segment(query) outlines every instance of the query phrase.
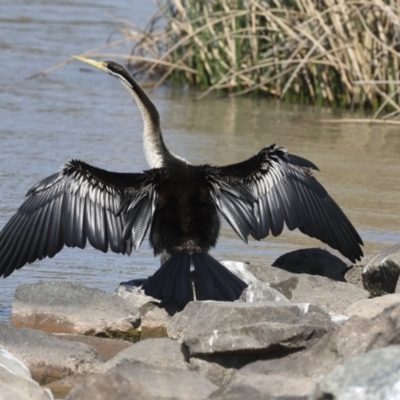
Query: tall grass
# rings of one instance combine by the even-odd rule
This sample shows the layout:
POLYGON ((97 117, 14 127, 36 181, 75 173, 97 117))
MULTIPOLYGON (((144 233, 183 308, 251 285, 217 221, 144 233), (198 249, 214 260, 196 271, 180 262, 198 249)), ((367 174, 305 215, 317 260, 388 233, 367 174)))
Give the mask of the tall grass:
POLYGON ((180 0, 167 0, 159 4, 159 10, 144 29, 128 27, 123 30, 126 41, 133 43, 130 54, 124 57, 138 71, 159 75, 158 85, 168 78, 182 83, 198 86, 203 89, 202 97, 214 91, 227 91, 234 96, 255 92, 295 102, 360 109, 374 109, 377 117, 384 109, 392 111, 389 117, 400 115, 399 69, 400 55, 400 0, 180 0), (167 22, 159 25, 160 18, 167 22))

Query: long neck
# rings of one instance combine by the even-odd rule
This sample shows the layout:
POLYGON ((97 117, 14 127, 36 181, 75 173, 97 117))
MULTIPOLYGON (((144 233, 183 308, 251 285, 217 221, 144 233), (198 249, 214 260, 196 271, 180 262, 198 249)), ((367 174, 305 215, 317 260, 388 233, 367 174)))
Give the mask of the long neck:
POLYGON ((131 75, 128 73, 120 80, 127 88, 134 98, 138 106, 142 116, 144 124, 143 141, 144 150, 147 162, 151 168, 159 168, 164 166, 167 158, 173 157, 164 143, 161 130, 159 113, 154 105, 147 96, 143 90, 131 75))

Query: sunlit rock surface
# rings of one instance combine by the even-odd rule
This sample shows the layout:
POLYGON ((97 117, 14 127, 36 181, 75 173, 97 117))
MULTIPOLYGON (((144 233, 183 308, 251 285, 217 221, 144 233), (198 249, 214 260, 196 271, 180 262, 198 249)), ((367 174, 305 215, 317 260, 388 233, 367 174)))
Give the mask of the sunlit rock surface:
POLYGON ((118 296, 107 293, 102 290, 89 288, 79 283, 60 281, 51 281, 19 286, 16 291, 14 303, 12 309, 12 323, 13 327, 39 329, 52 333, 73 333, 87 335, 122 338, 132 340, 140 335, 137 329, 140 324, 140 312, 118 296))
POLYGON ((40 387, 38 383, 32 379, 29 369, 13 354, 7 350, 2 346, 0 346, 0 395, 2 400, 24 400, 28 399, 33 400, 53 400, 53 396, 50 390, 40 387))

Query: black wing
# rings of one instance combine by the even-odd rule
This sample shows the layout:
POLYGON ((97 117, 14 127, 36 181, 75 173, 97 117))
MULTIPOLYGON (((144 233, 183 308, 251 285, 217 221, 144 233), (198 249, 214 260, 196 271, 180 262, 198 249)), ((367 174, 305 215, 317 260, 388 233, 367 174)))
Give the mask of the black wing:
MULTIPOLYGON (((281 234, 285 222, 289 230, 297 228, 302 232, 321 241, 338 250, 353 262, 363 255, 361 247, 362 240, 351 223, 339 207, 322 186, 311 174, 311 170, 319 170, 314 164, 303 158, 290 154, 283 148, 273 145, 263 149, 255 156, 241 163, 222 167, 212 167, 219 178, 224 180, 237 191, 243 193, 243 185, 247 188, 256 199, 253 203, 253 213, 258 223, 248 220, 250 227, 242 231, 243 235, 249 231, 256 239, 266 238, 271 233, 275 236, 281 234)), ((251 204, 251 199, 247 198, 251 204)))
POLYGON ((145 205, 154 203, 156 195, 150 182, 152 177, 147 174, 133 174, 115 173, 96 168, 82 162, 73 160, 65 165, 60 172, 52 175, 41 181, 30 189, 24 202, 0 233, 0 275, 5 277, 26 264, 57 254, 64 246, 85 248, 87 241, 95 248, 107 253, 109 248, 116 253, 128 254, 139 246, 147 229, 152 216, 152 208, 145 205), (130 223, 132 210, 137 211, 135 215, 137 221, 136 225, 130 223), (131 235, 124 232, 128 222, 131 229, 131 235), (140 202, 135 201, 140 197, 140 202))

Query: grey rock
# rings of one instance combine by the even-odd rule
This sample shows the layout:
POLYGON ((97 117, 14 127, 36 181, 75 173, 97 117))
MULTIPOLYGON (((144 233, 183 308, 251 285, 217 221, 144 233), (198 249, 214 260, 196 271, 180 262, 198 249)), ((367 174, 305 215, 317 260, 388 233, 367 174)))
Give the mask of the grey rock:
POLYGON ((247 303, 255 302, 259 302, 274 301, 288 304, 292 303, 285 296, 278 291, 272 288, 267 284, 257 280, 256 282, 252 283, 245 289, 240 297, 237 301, 242 302, 249 302, 247 303))
POLYGON ((218 356, 220 357, 207 358, 203 358, 191 357, 190 362, 191 370, 198 372, 202 376, 218 386, 224 386, 228 385, 231 380, 234 373, 237 369, 232 366, 229 366, 229 364, 224 356, 218 356))
POLYGON ((107 337, 115 337, 133 340, 140 338, 140 333, 137 328, 140 324, 140 311, 118 296, 109 294, 102 290, 89 288, 79 283, 69 282, 40 282, 33 284, 19 286, 16 291, 14 303, 12 309, 12 324, 16 327, 39 329, 53 333, 71 333, 107 337))
POLYGON ((294 376, 272 373, 267 375, 254 372, 252 375, 238 373, 234 376, 231 383, 223 392, 225 396, 223 399, 231 399, 226 394, 239 392, 243 388, 251 389, 260 399, 277 400, 289 399, 292 400, 307 400, 315 385, 314 381, 305 377, 294 376))
MULTIPOLYGON (((330 331, 311 347, 305 350, 284 357, 258 361, 245 366, 235 374, 229 386, 245 385, 258 387, 263 381, 267 387, 271 379, 283 382, 287 379, 298 380, 298 385, 304 389, 302 395, 311 394, 313 383, 317 382, 320 377, 330 372, 337 366, 349 359, 372 350, 394 344, 400 343, 400 305, 385 310, 375 318, 369 319, 354 316, 335 330, 330 331), (253 386, 252 378, 256 379, 253 386)), ((296 396, 301 393, 293 386, 292 396, 296 396)), ((286 395, 290 395, 289 385, 286 385, 286 395)), ((271 396, 275 394, 271 392, 271 396)))
POLYGON ((331 313, 331 311, 329 314, 331 318, 331 321, 336 325, 334 326, 339 326, 343 324, 345 322, 350 318, 348 315, 331 313))
POLYGON ((345 312, 346 315, 356 315, 367 318, 373 318, 379 314, 385 309, 392 306, 400 304, 400 293, 396 293, 392 294, 388 294, 383 296, 367 299, 360 300, 352 304, 345 312))
POLYGON ((236 261, 232 261, 224 260, 226 261, 221 261, 221 264, 225 266, 228 270, 237 276, 247 284, 250 285, 250 284, 258 282, 258 280, 248 269, 248 264, 246 263, 236 261))
POLYGON ((107 371, 120 364, 124 361, 135 362, 140 361, 151 365, 163 367, 171 367, 184 369, 188 369, 189 365, 187 361, 188 357, 185 353, 186 352, 179 343, 167 338, 159 338, 157 339, 148 339, 137 343, 119 353, 113 358, 99 367, 96 371, 102 373, 107 371))
POLYGON ((87 381, 71 390, 65 400, 110 400, 114 399, 123 400, 155 400, 155 398, 146 390, 144 386, 137 381, 127 378, 122 374, 116 371, 115 371, 101 375, 91 376, 87 381))
MULTIPOLYGON (((29 370, 24 363, 17 358, 0 344, 0 366, 5 369, 14 374, 26 379, 31 379, 31 374, 29 370)), ((1 324, 0 327, 1 330, 1 324)))
POLYGON ((116 339, 105 338, 92 336, 65 334, 55 334, 56 337, 60 339, 83 343, 92 347, 96 350, 100 357, 102 361, 107 361, 123 350, 133 345, 132 342, 116 339))
POLYGON ((28 368, 17 358, 2 346, 0 346, 0 396, 2 400, 24 400, 28 399, 35 400, 53 400, 53 396, 50 390, 40 387, 39 384, 32 379, 28 368))
POLYGON ((41 331, 29 329, 15 329, 5 324, 0 324, 0 342, 8 351, 12 353, 24 363, 29 369, 34 379, 42 384, 57 380, 69 375, 86 374, 101 363, 100 358, 97 353, 93 348, 82 343, 68 341, 59 339, 52 335, 41 331))
POLYGON ((168 325, 167 329, 167 333, 168 337, 174 340, 177 340, 181 342, 185 332, 188 326, 192 320, 196 319, 201 309, 200 304, 201 306, 202 302, 193 301, 186 306, 183 311, 173 316, 168 325))
POLYGON ((370 260, 363 270, 362 278, 364 287, 370 292, 372 296, 380 296, 386 294, 394 293, 400 274, 400 244, 389 247, 370 260))
POLYGON ((55 399, 64 399, 71 391, 71 390, 79 385, 83 384, 94 375, 90 373, 83 375, 67 376, 59 380, 53 381, 43 386, 48 389, 52 392, 55 399))
POLYGON ((141 319, 140 329, 141 335, 141 340, 152 338, 160 338, 167 337, 167 328, 172 316, 180 310, 177 304, 173 302, 168 302, 162 305, 155 303, 146 303, 140 307, 141 319))
POLYGON ((364 289, 363 281, 362 277, 362 273, 365 266, 368 261, 367 261, 365 257, 362 261, 362 264, 357 264, 353 265, 346 271, 345 276, 345 281, 358 287, 364 289))
POLYGON ((130 303, 133 307, 138 308, 142 306, 147 303, 158 303, 161 301, 145 294, 141 287, 142 281, 138 282, 134 280, 133 281, 125 282, 121 283, 119 287, 116 289, 115 293, 122 298, 130 303))
POLYGON ((400 346, 396 345, 374 350, 370 352, 348 360, 336 368, 322 379, 317 385, 313 395, 311 399, 318 400, 330 399, 335 400, 374 400, 381 399, 383 400, 400 399, 400 346))
POLYGON ((138 382, 153 396, 157 398, 190 399, 205 399, 218 388, 217 386, 193 371, 171 367, 155 366, 140 362, 132 362, 124 360, 106 373, 118 372, 130 381, 134 381, 138 382))
POLYGON ((183 333, 183 342, 188 347, 190 355, 236 352, 251 352, 258 351, 267 352, 278 349, 295 349, 307 347, 312 339, 319 338, 333 326, 329 315, 316 306, 308 304, 287 304, 274 302, 256 303, 237 303, 205 301, 205 302, 190 302, 183 311, 172 318, 170 332, 177 336, 176 332, 183 333), (186 324, 186 329, 182 327, 186 324))
POLYGON ((291 302, 278 291, 270 287, 269 284, 262 282, 253 275, 248 269, 248 264, 242 262, 232 261, 222 261, 221 264, 222 264, 233 273, 245 282, 248 286, 237 301, 244 302, 279 301, 289 303, 291 302))
POLYGON ((221 388, 216 391, 210 395, 209 399, 218 400, 241 400, 245 399, 258 400, 267 400, 265 399, 271 400, 271 397, 266 398, 265 395, 254 388, 250 386, 240 385, 236 386, 230 386, 221 388))
POLYGON ((344 282, 335 281, 325 277, 305 274, 296 274, 274 267, 256 265, 250 264, 247 269, 263 282, 269 283, 271 287, 282 293, 286 298, 295 303, 301 303, 305 302, 314 304, 319 306, 326 311, 341 314, 353 303, 359 300, 364 299, 369 297, 369 293, 365 290, 348 283, 344 282))
POLYGON ((344 281, 344 275, 347 270, 352 264, 338 252, 334 250, 329 251, 329 250, 318 248, 307 248, 293 251, 285 254, 276 259, 272 265, 272 266, 280 268, 293 273, 305 273, 311 275, 317 275, 340 281, 344 281))

